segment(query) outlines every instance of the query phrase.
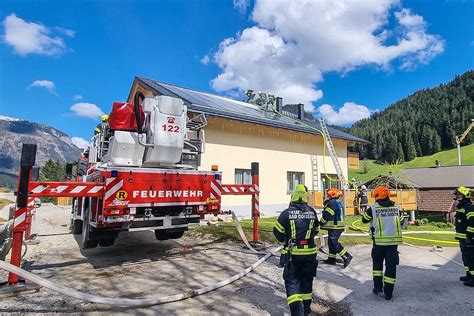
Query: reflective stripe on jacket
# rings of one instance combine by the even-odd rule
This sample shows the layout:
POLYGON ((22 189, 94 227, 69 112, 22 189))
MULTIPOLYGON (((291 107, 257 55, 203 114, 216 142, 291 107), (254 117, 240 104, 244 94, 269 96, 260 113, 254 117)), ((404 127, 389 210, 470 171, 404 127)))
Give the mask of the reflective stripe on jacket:
POLYGON ((321 229, 330 230, 345 230, 345 224, 343 212, 343 206, 341 202, 337 199, 330 199, 326 204, 322 214, 321 223, 321 229))
POLYGON ((458 240, 463 240, 469 237, 474 240, 474 207, 469 199, 462 199, 458 204, 456 208, 455 221, 456 234, 455 237, 458 240))
POLYGON ((282 212, 278 218, 273 229, 274 235, 279 242, 285 245, 285 247, 282 251, 283 254, 290 252, 292 256, 303 257, 310 255, 314 256, 317 252, 317 248, 314 239, 318 232, 319 224, 315 211, 305 203, 295 202, 297 203, 291 203, 290 207, 282 212), (292 245, 288 245, 291 239, 292 245))
POLYGON ((380 205, 377 203, 371 206, 372 216, 370 224, 371 229, 372 237, 376 245, 384 246, 393 245, 397 245, 402 243, 402 235, 400 221, 400 211, 398 206, 394 206, 386 207, 380 205))

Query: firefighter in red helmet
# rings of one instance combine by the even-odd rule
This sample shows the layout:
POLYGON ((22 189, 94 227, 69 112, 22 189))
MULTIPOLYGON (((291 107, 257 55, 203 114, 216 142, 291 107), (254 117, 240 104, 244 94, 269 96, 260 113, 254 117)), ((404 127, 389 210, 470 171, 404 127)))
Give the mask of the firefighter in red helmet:
POLYGON ((329 199, 325 202, 325 206, 322 214, 321 223, 321 229, 324 229, 328 231, 328 244, 329 250, 328 259, 324 261, 324 263, 334 265, 336 264, 336 259, 337 255, 341 256, 344 261, 344 268, 348 266, 352 259, 352 258, 347 249, 338 241, 345 229, 344 212, 343 206, 339 198, 341 195, 341 191, 336 188, 331 188, 326 191, 329 199))

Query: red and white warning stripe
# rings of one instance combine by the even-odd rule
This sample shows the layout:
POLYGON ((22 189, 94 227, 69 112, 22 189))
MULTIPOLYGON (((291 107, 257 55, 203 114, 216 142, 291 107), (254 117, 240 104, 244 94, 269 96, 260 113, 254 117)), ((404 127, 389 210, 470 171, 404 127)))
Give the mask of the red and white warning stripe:
POLYGON ((214 200, 219 199, 221 198, 222 192, 222 187, 219 180, 214 180, 216 181, 211 181, 211 187, 210 194, 210 198, 214 200))
POLYGON ((222 194, 225 195, 248 195, 255 194, 259 192, 258 186, 252 185, 254 184, 251 184, 247 185, 222 185, 222 194))
POLYGON ((258 213, 259 211, 259 194, 257 193, 258 194, 253 194, 252 196, 252 200, 254 207, 254 208, 258 213))
POLYGON ((104 198, 106 200, 112 196, 123 187, 123 183, 124 183, 123 179, 118 180, 120 181, 114 181, 118 179, 115 178, 110 178, 106 180, 106 192, 104 198))
POLYGON ((20 208, 15 211, 14 217, 14 221, 13 228, 22 228, 17 226, 21 225, 23 225, 25 224, 27 212, 27 208, 20 208))
POLYGON ((29 188, 29 197, 72 197, 95 196, 100 196, 104 189, 103 183, 89 182, 37 182, 31 181, 29 188))

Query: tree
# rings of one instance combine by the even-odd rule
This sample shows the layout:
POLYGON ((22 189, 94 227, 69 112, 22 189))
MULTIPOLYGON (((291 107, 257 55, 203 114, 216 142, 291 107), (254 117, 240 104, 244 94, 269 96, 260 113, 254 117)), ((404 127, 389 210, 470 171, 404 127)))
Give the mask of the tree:
POLYGON ((397 157, 396 161, 399 163, 405 161, 405 155, 401 144, 399 142, 398 144, 397 153, 397 157))
MULTIPOLYGON (((443 149, 450 149, 456 146, 454 139, 455 135, 462 133, 469 124, 474 115, 474 69, 456 77, 450 82, 431 89, 423 89, 391 105, 381 112, 376 112, 369 118, 358 121, 351 127, 349 133, 367 140, 371 142, 366 151, 367 157, 381 161, 392 161, 394 157, 389 145, 391 135, 397 135, 396 156, 400 157, 403 150, 406 160, 411 160, 416 156, 430 155, 443 149), (398 150, 398 144, 402 144, 402 150, 398 150), (407 135, 411 134, 411 141, 407 135)), ((474 132, 467 137, 463 144, 467 145, 474 142, 474 132)))
MULTIPOLYGON (((64 180, 65 173, 64 170, 64 166, 59 162, 61 161, 54 161, 50 158, 40 170, 40 180, 43 181, 60 181, 64 180)), ((54 198, 42 198, 43 202, 52 203, 56 203, 58 199, 54 198)))
POLYGON ((416 149, 411 134, 408 134, 406 140, 406 145, 405 143, 406 148, 405 149, 406 156, 406 161, 410 161, 414 159, 416 156, 416 149))
POLYGON ((432 153, 435 153, 441 151, 441 139, 437 132, 435 131, 432 136, 432 153))

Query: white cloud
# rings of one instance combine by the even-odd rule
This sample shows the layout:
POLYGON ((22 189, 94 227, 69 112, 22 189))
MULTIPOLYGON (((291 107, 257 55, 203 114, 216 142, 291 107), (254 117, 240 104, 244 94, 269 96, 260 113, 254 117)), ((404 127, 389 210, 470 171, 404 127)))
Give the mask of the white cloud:
POLYGON ((249 0, 233 0, 233 6, 242 13, 245 13, 247 8, 249 4, 249 0))
POLYGON ((209 64, 210 60, 209 56, 206 54, 200 61, 202 64, 207 65, 209 64))
MULTIPOLYGON (((47 55, 56 55, 66 50, 67 48, 62 37, 53 35, 51 29, 43 25, 32 22, 28 22, 18 17, 13 13, 5 18, 3 22, 4 28, 4 32, 2 39, 4 42, 13 47, 14 51, 20 55, 36 54, 47 55)), ((74 36, 73 31, 61 28, 57 31, 67 36, 74 36)))
POLYGON ((79 95, 74 95, 73 98, 75 100, 82 100, 83 98, 83 96, 79 95))
POLYGON ((266 91, 283 97, 285 103, 304 103, 307 110, 313 110, 312 102, 321 98, 323 94, 315 85, 322 81, 324 73, 333 71, 344 73, 362 66, 372 65, 384 69, 398 65, 403 69, 410 69, 428 62, 444 50, 444 42, 439 36, 427 34, 427 25, 422 16, 414 14, 408 9, 401 7, 400 0, 359 1, 326 0, 316 1, 288 1, 256 0, 251 17, 255 25, 243 30, 234 38, 223 39, 213 57, 222 72, 210 82, 217 91, 252 89, 266 91), (389 25, 389 20, 396 22, 389 25))
POLYGON ((334 110, 334 107, 328 104, 324 104, 318 107, 317 111, 322 118, 328 123, 334 125, 338 125, 345 126, 350 125, 361 119, 368 118, 372 113, 366 106, 357 104, 353 102, 347 102, 339 109, 334 110))
POLYGON ((46 89, 51 92, 51 93, 56 94, 55 89, 56 88, 54 82, 47 80, 36 80, 29 86, 30 88, 33 87, 41 87, 46 89))
POLYGON ((81 102, 80 103, 76 103, 71 106, 69 110, 73 111, 76 116, 89 118, 94 120, 99 118, 105 113, 96 105, 91 103, 87 103, 81 102))
POLYGON ((85 149, 89 147, 89 141, 85 140, 85 139, 78 137, 72 137, 71 140, 75 146, 76 145, 78 148, 85 149))
POLYGON ((75 31, 68 29, 60 27, 56 27, 55 29, 59 32, 65 35, 70 37, 74 37, 75 35, 75 31))

